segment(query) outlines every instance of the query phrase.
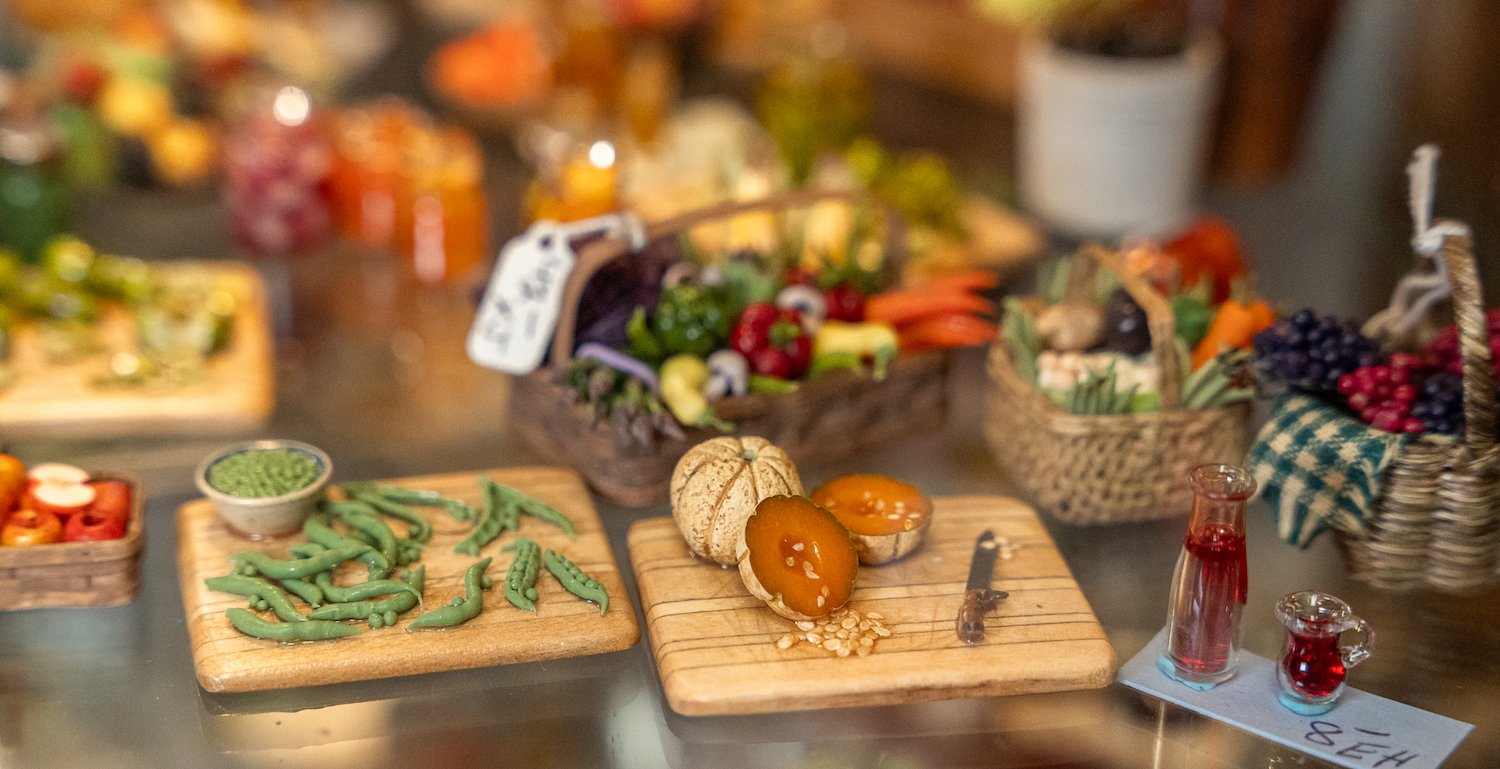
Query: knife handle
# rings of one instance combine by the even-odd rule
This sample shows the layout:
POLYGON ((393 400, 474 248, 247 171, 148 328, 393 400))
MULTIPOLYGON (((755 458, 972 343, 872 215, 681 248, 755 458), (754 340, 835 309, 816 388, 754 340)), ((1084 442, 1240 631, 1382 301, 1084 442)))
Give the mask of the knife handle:
POLYGON ((982 642, 985 636, 984 617, 997 601, 1007 596, 1006 592, 973 588, 965 592, 962 604, 957 615, 956 628, 957 637, 966 644, 973 645, 982 642))

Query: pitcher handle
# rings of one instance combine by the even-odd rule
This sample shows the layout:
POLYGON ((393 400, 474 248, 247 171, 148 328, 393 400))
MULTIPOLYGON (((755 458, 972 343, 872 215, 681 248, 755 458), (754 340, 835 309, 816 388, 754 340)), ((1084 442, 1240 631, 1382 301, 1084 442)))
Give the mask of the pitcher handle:
POLYGON ((1370 656, 1374 635, 1367 622, 1362 619, 1357 619, 1357 623, 1351 630, 1361 636, 1356 644, 1341 646, 1340 651, 1342 659, 1346 667, 1352 668, 1370 656))

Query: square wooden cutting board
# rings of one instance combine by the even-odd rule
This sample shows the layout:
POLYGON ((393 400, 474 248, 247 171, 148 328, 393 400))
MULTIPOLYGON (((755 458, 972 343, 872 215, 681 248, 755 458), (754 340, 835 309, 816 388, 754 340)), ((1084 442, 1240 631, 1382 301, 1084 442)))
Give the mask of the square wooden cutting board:
MULTIPOLYGON (((172 262, 153 266, 163 274, 205 274, 236 298, 237 308, 227 348, 207 360, 204 382, 167 389, 93 386, 93 380, 107 369, 108 357, 104 352, 67 363, 49 362, 36 324, 22 324, 16 331, 11 362, 19 376, 11 386, 0 390, 0 432, 10 438, 31 437, 96 439, 148 435, 206 435, 236 432, 262 425, 270 416, 274 403, 274 373, 271 332, 264 281, 252 266, 234 262, 172 262)), ((94 334, 102 351, 135 350, 135 321, 132 313, 114 306, 105 309, 94 334)))
POLYGON ((998 496, 936 497, 928 533, 916 551, 895 563, 861 567, 849 606, 862 612, 877 611, 894 634, 878 642, 872 655, 840 658, 802 642, 782 651, 775 642, 795 628, 746 591, 737 571, 693 558, 671 517, 638 521, 629 532, 629 550, 644 608, 650 644, 669 705, 684 716, 746 714, 1098 688, 1112 682, 1117 660, 1101 626, 1035 511, 1018 500, 998 496), (976 538, 987 528, 1009 541, 1012 555, 997 562, 992 587, 1010 593, 987 617, 985 642, 968 647, 955 636, 955 625, 976 538))
MULTIPOLYGON (((421 607, 404 614, 394 627, 367 629, 361 634, 329 641, 286 643, 257 639, 238 633, 223 616, 226 608, 247 605, 244 597, 208 590, 203 579, 231 572, 231 555, 251 548, 285 559, 288 545, 305 540, 299 535, 252 543, 229 532, 207 498, 190 502, 179 508, 179 570, 188 632, 198 681, 209 692, 243 692, 317 685, 598 654, 630 648, 640 637, 635 615, 599 519, 580 478, 569 469, 534 467, 395 479, 381 483, 432 490, 477 506, 481 505, 480 474, 549 503, 575 521, 578 537, 570 540, 559 528, 523 515, 519 533, 561 553, 603 584, 611 598, 606 615, 600 616, 599 607, 570 595, 544 567, 536 584, 539 594, 536 613, 522 612, 508 604, 500 588, 514 555, 500 550, 519 535, 509 531, 483 548, 479 557, 495 557, 487 572, 495 583, 484 595, 484 611, 461 627, 406 633, 406 624, 421 613, 421 607)), ((454 553, 452 548, 468 534, 470 524, 456 521, 439 508, 414 508, 427 516, 435 531, 420 560, 427 568, 423 600, 430 611, 463 592, 463 571, 477 559, 454 553)), ((353 563, 342 566, 340 584, 362 581, 363 567, 353 563)), ((399 534, 406 525, 387 518, 399 534)), ((296 604, 305 613, 308 607, 297 599, 296 604)))

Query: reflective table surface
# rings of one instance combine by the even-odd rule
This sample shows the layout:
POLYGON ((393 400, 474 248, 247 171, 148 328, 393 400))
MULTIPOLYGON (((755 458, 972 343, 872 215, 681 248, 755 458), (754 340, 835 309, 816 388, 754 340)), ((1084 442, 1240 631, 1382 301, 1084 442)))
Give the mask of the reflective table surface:
MULTIPOLYGON (((948 767, 1277 767, 1321 764, 1218 722, 1145 698, 1118 684, 1092 691, 742 717, 682 718, 666 708, 647 643, 610 655, 329 686, 226 696, 203 693, 194 679, 177 576, 175 510, 194 496, 191 469, 209 451, 243 437, 272 436, 306 440, 333 455, 337 482, 537 463, 507 426, 508 380, 470 364, 462 350, 475 296, 472 286, 424 288, 411 284, 391 257, 333 247, 299 260, 259 263, 269 290, 277 339, 277 407, 271 423, 253 434, 186 438, 152 437, 107 442, 11 441, 5 447, 28 462, 54 460, 139 475, 149 496, 142 590, 134 602, 119 608, 0 611, 0 769, 180 767, 511 767, 913 769, 948 767)), ((1464 597, 1378 592, 1353 581, 1328 537, 1302 552, 1278 541, 1268 508, 1256 502, 1249 519, 1250 598, 1245 617, 1244 649, 1268 658, 1278 655, 1283 632, 1271 606, 1282 594, 1312 587, 1346 599, 1378 633, 1373 657, 1350 674, 1350 685, 1477 725, 1447 766, 1476 769, 1500 764, 1500 591, 1464 597)), ((1315 117, 1307 160, 1284 185, 1261 192, 1213 190, 1209 204, 1241 223, 1260 268, 1261 289, 1274 300, 1350 314, 1370 313, 1402 266, 1399 194, 1401 150, 1365 111, 1378 91, 1364 101, 1334 100, 1315 117), (1371 157, 1389 159, 1389 175, 1374 172, 1371 157)), ((1143 647, 1165 622, 1168 588, 1186 519, 1087 529, 1046 522, 1123 663, 1143 647)), ((933 495, 1012 492, 979 435, 985 379, 981 352, 963 354, 953 372, 947 425, 835 465, 802 467, 809 484, 851 469, 899 474, 933 495)), ((132 192, 93 201, 78 215, 81 233, 104 248, 154 259, 230 257, 221 210, 211 193, 167 194, 132 192)), ((877 133, 900 145, 939 147, 968 173, 1004 178, 1009 144, 1005 114, 896 86, 877 93, 877 133)), ((503 138, 489 140, 487 185, 496 222, 514 222, 526 173, 503 138)), ((414 64, 432 40, 413 37, 412 50, 369 78, 369 91, 416 91, 414 64)), ((667 509, 626 509, 596 499, 619 563, 629 564, 624 535, 632 522, 667 509)), ((1330 78, 1358 95, 1365 58, 1337 56, 1330 78)), ((1378 24, 1376 42, 1397 28, 1370 4, 1353 13, 1355 30, 1378 24)))
MULTIPOLYGON (((1143 697, 1117 684, 1095 691, 743 717, 681 718, 666 708, 646 642, 610 655, 323 687, 233 695, 208 695, 195 684, 176 573, 176 508, 195 496, 190 471, 203 454, 235 437, 148 438, 107 443, 14 442, 9 448, 29 461, 59 460, 138 474, 149 494, 143 589, 132 605, 100 609, 42 609, 0 614, 0 767, 339 766, 743 767, 1249 767, 1301 765, 1303 757, 1216 722, 1143 697)), ((469 288, 419 288, 407 282, 390 258, 333 250, 298 261, 262 265, 280 319, 278 408, 272 423, 255 435, 295 438, 321 446, 335 458, 336 481, 520 465, 538 461, 506 428, 507 377, 468 364, 461 347, 473 304, 469 288)), ((1257 503, 1249 520, 1251 590, 1243 646, 1262 656, 1275 657, 1283 634, 1270 606, 1283 593, 1311 586, 1346 598, 1379 634, 1373 658, 1352 672, 1351 685, 1479 725, 1449 765, 1487 767, 1500 752, 1500 736, 1491 705, 1500 689, 1500 604, 1493 593, 1467 598, 1375 592, 1350 580, 1332 542, 1324 540, 1301 552, 1276 540, 1269 511, 1257 503)), ((1123 663, 1138 651, 1164 623, 1168 585, 1185 520, 1092 529, 1048 524, 1123 663)), ((835 466, 804 466, 809 484, 850 468, 899 474, 934 494, 1006 494, 1011 489, 981 440, 982 355, 973 350, 960 358, 950 386, 951 413, 943 431, 911 438, 835 466)), ((633 521, 668 511, 623 509, 596 499, 619 561, 626 565, 625 532, 633 521)))

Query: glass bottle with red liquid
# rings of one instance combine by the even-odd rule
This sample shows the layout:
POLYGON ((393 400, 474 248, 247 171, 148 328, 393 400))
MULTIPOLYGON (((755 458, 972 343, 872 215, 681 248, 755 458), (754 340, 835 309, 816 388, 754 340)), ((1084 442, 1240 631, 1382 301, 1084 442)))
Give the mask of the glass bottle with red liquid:
POLYGON ((1247 598, 1248 579, 1244 521, 1246 505, 1257 485, 1247 469, 1230 465, 1212 464, 1198 467, 1189 474, 1194 496, 1191 518, 1177 565, 1170 600, 1166 654, 1158 662, 1168 676, 1195 688, 1208 689, 1234 676, 1240 649, 1241 618, 1247 598))
POLYGON ((1348 669, 1369 657, 1374 635, 1366 622, 1357 616, 1345 602, 1331 595, 1312 591, 1302 591, 1284 596, 1275 606, 1275 613, 1287 631, 1285 650, 1278 667, 1279 699, 1284 706, 1302 715, 1318 715, 1330 710, 1343 689, 1348 669), (1351 631, 1359 635, 1359 642, 1342 646, 1341 635, 1351 631))

